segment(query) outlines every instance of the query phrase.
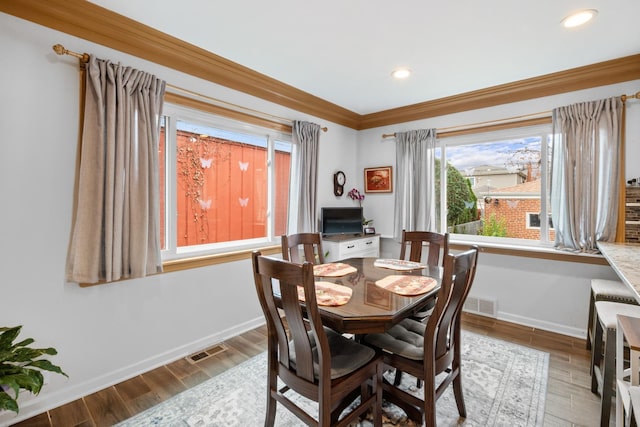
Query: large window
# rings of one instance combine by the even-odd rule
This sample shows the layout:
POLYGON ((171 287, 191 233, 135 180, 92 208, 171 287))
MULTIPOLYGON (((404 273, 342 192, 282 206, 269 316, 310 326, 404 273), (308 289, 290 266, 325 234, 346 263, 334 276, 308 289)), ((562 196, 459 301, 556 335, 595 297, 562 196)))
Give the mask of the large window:
POLYGON ((166 105, 161 135, 160 163, 163 200, 161 204, 161 213, 165 219, 161 232, 164 258, 173 258, 201 252, 228 251, 275 241, 275 237, 286 233, 290 168, 292 152, 291 136, 269 129, 232 121, 205 113, 171 105, 166 105))
POLYGON ((436 153, 436 192, 439 229, 451 233, 453 239, 502 243, 550 246, 554 239, 554 232, 549 222, 539 221, 540 213, 545 211, 550 218, 548 190, 549 159, 551 142, 551 125, 539 126, 473 134, 459 137, 441 138, 436 153), (536 226, 532 224, 532 213, 536 213, 538 220, 536 226))

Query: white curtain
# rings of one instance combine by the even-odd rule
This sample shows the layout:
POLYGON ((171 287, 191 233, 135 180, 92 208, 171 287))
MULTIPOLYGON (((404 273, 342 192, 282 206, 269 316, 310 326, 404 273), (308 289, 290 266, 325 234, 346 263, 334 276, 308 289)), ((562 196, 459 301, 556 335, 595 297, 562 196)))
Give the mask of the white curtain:
POLYGON ((404 132, 396 132, 396 184, 394 222, 394 239, 400 240, 403 229, 414 231, 428 231, 433 228, 435 220, 435 159, 436 129, 423 129, 404 132))
POLYGON ((68 281, 83 283, 109 282, 125 278, 135 278, 162 271, 159 208, 159 176, 158 153, 159 125, 166 82, 147 73, 91 57, 86 69, 86 86, 84 118, 75 213, 67 263, 66 276, 68 281))
POLYGON ((294 162, 291 168, 291 183, 289 200, 290 209, 288 230, 289 234, 304 232, 316 232, 318 228, 317 215, 317 194, 318 160, 319 142, 321 126, 313 123, 301 121, 293 121, 292 135, 294 162))
POLYGON ((552 158, 551 199, 552 216, 555 232, 555 246, 560 249, 582 252, 597 252, 596 241, 614 241, 616 236, 620 174, 621 142, 623 104, 620 97, 616 97, 597 101, 586 102, 553 109, 553 120, 554 134, 552 158))

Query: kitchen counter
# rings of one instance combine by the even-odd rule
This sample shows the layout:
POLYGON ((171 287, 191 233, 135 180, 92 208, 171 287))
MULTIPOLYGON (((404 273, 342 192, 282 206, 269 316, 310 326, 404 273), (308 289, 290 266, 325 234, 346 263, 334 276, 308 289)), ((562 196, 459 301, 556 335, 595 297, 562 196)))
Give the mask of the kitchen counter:
POLYGON ((634 243, 621 243, 599 242, 597 244, 600 251, 622 281, 634 291, 636 299, 640 304, 640 244, 634 243))

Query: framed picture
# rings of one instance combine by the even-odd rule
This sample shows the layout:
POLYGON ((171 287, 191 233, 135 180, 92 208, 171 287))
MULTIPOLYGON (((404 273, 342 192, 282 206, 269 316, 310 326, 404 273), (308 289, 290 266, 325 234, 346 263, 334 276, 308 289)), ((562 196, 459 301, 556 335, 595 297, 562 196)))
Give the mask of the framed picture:
POLYGON ((364 189, 365 193, 383 193, 392 192, 392 166, 386 166, 384 167, 364 168, 364 179, 365 185, 364 189))

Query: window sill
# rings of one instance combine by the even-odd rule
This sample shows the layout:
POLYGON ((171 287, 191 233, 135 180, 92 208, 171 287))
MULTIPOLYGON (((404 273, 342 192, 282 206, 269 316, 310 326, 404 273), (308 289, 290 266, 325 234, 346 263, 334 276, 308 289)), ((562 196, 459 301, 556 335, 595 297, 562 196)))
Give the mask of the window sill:
POLYGON ((609 265, 607 261, 602 255, 597 254, 574 253, 561 251, 548 247, 543 247, 511 245, 482 242, 475 242, 460 240, 451 240, 449 246, 452 249, 463 249, 468 247, 473 244, 478 246, 480 252, 493 254, 522 257, 542 259, 557 261, 573 262, 598 265, 609 265))
POLYGON ((275 246, 268 246, 257 248, 246 249, 238 251, 229 252, 207 255, 185 258, 168 260, 163 262, 163 272, 165 273, 191 269, 247 259, 251 258, 252 251, 260 250, 263 255, 272 255, 281 253, 281 245, 275 246))

